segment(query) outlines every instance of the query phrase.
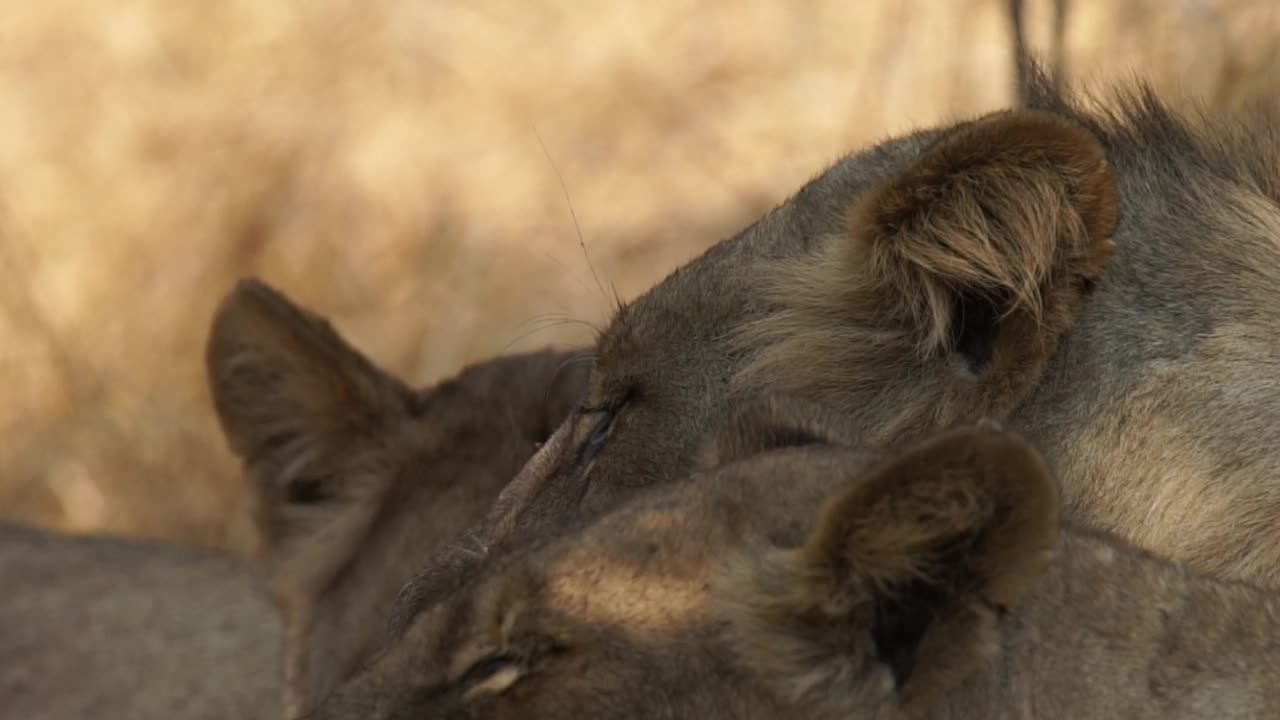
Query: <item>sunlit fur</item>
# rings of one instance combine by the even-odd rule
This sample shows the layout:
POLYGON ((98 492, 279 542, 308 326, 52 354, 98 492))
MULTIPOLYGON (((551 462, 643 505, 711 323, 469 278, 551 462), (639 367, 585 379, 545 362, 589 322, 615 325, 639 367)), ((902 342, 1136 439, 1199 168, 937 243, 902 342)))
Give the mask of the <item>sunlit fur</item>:
POLYGON ((516 548, 415 618, 399 643, 334 695, 316 714, 320 720, 390 719, 643 720, 660 718, 870 720, 945 718, 1262 718, 1280 711, 1280 597, 1248 587, 1206 578, 1107 535, 1060 524, 1058 486, 1039 452, 1019 436, 987 425, 955 428, 883 453, 847 448, 839 425, 827 429, 805 404, 777 403, 745 408, 714 437, 723 464, 696 472, 688 481, 642 491, 572 534, 516 548))

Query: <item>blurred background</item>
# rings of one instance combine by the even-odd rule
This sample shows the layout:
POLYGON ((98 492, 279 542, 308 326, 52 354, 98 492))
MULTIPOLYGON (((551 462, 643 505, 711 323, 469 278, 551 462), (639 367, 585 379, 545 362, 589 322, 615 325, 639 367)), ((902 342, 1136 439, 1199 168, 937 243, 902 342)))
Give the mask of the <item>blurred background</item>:
MULTIPOLYGON (((1007 0, 825 0, 762 3, 662 0, 632 3, 376 0, 176 2, 172 0, 11 0, 0 15, 0 505, 0 515, 69 530, 99 530, 238 548, 239 476, 217 427, 204 382, 202 349, 212 310, 239 275, 257 275, 324 316, 377 362, 416 383, 433 382, 476 360, 509 351, 590 341, 588 324, 606 324, 610 306, 591 274, 627 300, 787 196, 843 152, 905 130, 1008 105, 1014 92, 1007 0)), ((1141 74, 1176 103, 1274 102, 1280 82, 1280 4, 1270 0, 1072 0, 1062 33, 1070 81, 1097 88, 1141 74)), ((1030 46, 1044 52, 1053 38, 1052 0, 1027 0, 1025 18, 1030 46)))

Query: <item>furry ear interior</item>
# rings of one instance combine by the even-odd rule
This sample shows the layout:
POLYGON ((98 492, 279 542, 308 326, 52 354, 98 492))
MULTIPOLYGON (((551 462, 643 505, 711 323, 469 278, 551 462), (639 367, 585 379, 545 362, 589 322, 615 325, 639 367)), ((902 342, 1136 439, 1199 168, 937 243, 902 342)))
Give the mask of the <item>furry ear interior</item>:
MULTIPOLYGON (((884 405, 906 407, 907 397, 926 398, 939 419, 951 422, 1006 413, 1033 387, 1046 361, 1084 307, 1109 262, 1118 212, 1115 181, 1100 140, 1086 129, 1047 111, 1018 110, 996 113, 940 133, 907 168, 849 201, 841 232, 825 238, 816 256, 762 263, 757 282, 767 299, 782 308, 743 326, 734 341, 753 358, 735 380, 741 384, 816 393, 856 410, 884 405), (959 369, 962 382, 950 382, 959 369)), ((885 418, 872 418, 863 424, 886 427, 885 418)))
POLYGON ((728 574, 721 600, 729 606, 743 658, 793 698, 852 716, 888 700, 902 707, 920 707, 963 680, 995 649, 997 622, 1043 572, 1051 558, 1058 532, 1057 486, 1039 454, 1023 440, 985 425, 945 432, 896 455, 826 504, 810 537, 802 547, 754 556, 728 574))
POLYGON ((353 504, 367 504, 381 489, 375 473, 354 473, 346 461, 360 443, 369 443, 407 416, 412 396, 406 386, 374 365, 342 339, 327 322, 290 302, 285 296, 257 280, 242 280, 224 299, 214 316, 206 348, 207 376, 219 421, 233 451, 243 460, 255 497, 259 524, 269 559, 279 559, 293 545, 301 552, 318 541, 317 533, 334 534, 333 517, 349 511, 353 504))
POLYGON ((847 269, 860 275, 850 286, 871 283, 882 306, 892 309, 917 332, 918 348, 927 353, 940 350, 957 352, 976 369, 988 364, 994 351, 1002 319, 1018 314, 1035 325, 1061 330, 1101 275, 1112 252, 1118 210, 1115 183, 1099 139, 1083 128, 1050 113, 1027 110, 995 113, 947 132, 908 169, 862 198, 850 211, 847 269))

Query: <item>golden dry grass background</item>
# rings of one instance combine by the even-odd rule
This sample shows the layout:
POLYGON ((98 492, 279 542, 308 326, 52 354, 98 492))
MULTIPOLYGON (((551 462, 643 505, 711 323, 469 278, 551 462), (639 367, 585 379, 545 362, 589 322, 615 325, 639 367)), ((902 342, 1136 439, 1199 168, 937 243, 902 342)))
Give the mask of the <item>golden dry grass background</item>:
MULTIPOLYGON (((606 322, 609 305, 591 276, 554 168, 562 172, 594 271, 626 300, 786 196, 842 152, 902 130, 1000 107, 1010 100, 1012 69, 1003 0, 813 0, 798 3, 680 2, 337 0, 306 2, 128 0, 12 0, 0 15, 0 492, 0 515, 72 530, 103 530, 210 545, 225 545, 241 485, 212 415, 203 379, 202 348, 212 309, 237 276, 256 274, 332 320, 379 363, 417 382, 431 382, 474 360, 507 351, 589 340, 590 330, 569 321, 606 322)), ((1071 77, 1097 86, 1138 72, 1173 96, 1231 105, 1272 97, 1280 82, 1280 14, 1271 0, 1074 0, 1065 35, 1071 77)), ((1028 3, 1032 46, 1042 49, 1050 36, 1048 0, 1028 3)))

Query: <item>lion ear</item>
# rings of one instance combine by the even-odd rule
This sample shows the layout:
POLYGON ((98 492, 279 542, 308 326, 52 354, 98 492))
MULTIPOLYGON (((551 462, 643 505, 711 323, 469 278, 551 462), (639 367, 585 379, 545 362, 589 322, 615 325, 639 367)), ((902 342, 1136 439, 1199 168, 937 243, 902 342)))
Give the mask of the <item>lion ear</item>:
POLYGON ((743 659, 796 701, 830 708, 834 715, 856 715, 885 700, 907 706, 925 703, 965 679, 995 649, 997 621, 1004 610, 1014 606, 1046 568, 1056 544, 1058 521, 1057 487, 1039 454, 1023 440, 987 425, 952 430, 905 450, 864 477, 849 479, 855 486, 827 503, 808 539, 800 548, 756 554, 731 569, 720 588, 743 659))
POLYGON ((852 284, 868 286, 871 301, 892 311, 913 330, 922 352, 956 352, 978 369, 987 363, 1000 343, 1033 341, 1037 338, 1007 337, 1017 318, 1049 335, 1065 329, 1109 261, 1118 211, 1115 182, 1099 139, 1081 126, 1046 112, 1020 110, 995 113, 949 131, 903 172, 859 199, 849 211, 846 271, 858 275, 852 284))
POLYGON ((219 421, 233 451, 242 461, 251 485, 267 559, 276 572, 291 574, 301 567, 316 564, 304 559, 331 553, 336 537, 350 538, 336 528, 360 524, 380 498, 387 480, 368 468, 351 467, 351 459, 407 420, 412 395, 406 385, 380 369, 342 339, 327 321, 297 306, 279 292, 256 280, 242 280, 223 300, 212 321, 206 349, 208 382, 219 421))
MULTIPOLYGON (((834 233, 825 236, 815 256, 763 264, 758 286, 781 310, 744 326, 737 340, 755 355, 742 376, 761 375, 770 386, 801 390, 821 389, 826 397, 855 389, 889 394, 911 382, 934 396, 935 406, 958 417, 972 408, 980 414, 1000 415, 1028 390, 1060 339, 1079 315, 1110 260, 1118 214, 1115 181, 1101 141, 1091 131, 1045 111, 1017 110, 993 114, 942 132, 906 168, 849 199, 834 233), (946 383, 951 367, 980 382, 946 383)), ((873 401, 863 395, 855 403, 864 407, 873 401)))

